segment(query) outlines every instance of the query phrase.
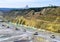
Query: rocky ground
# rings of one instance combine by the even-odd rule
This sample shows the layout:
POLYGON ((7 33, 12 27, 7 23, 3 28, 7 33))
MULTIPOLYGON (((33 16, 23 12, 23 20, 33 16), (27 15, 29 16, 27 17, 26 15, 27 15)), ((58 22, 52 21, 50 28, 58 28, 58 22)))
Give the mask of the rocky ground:
POLYGON ((0 22, 0 42, 60 42, 60 34, 54 33, 49 32, 44 30, 39 30, 35 29, 32 27, 22 26, 24 25, 17 25, 19 26, 15 25, 14 24, 9 22, 10 23, 6 22, 0 22))

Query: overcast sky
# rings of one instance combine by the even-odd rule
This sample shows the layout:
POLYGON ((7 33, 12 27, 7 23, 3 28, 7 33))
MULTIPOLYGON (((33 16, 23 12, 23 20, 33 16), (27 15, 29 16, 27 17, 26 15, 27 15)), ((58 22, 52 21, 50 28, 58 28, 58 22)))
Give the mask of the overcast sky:
POLYGON ((0 0, 0 8, 23 8, 27 5, 30 7, 35 7, 48 6, 50 4, 60 6, 60 0, 0 0))

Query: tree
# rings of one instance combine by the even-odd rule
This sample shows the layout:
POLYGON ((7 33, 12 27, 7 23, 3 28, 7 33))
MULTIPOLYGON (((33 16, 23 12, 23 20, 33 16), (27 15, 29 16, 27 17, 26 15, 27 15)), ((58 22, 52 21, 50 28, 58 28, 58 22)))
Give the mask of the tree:
POLYGON ((25 21, 23 21, 22 24, 25 25, 25 21))
POLYGON ((58 33, 60 33, 60 30, 58 30, 58 33))
POLYGON ((22 24, 22 20, 23 22, 22 18, 19 22, 19 24, 22 24))

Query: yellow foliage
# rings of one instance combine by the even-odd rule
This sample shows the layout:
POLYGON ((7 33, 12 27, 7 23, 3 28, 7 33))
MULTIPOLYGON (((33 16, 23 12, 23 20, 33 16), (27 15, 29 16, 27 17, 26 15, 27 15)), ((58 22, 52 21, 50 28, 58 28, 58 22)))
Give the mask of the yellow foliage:
POLYGON ((60 16, 55 18, 57 19, 52 22, 43 20, 39 20, 39 22, 37 19, 33 18, 33 17, 29 19, 25 18, 22 16, 18 16, 14 19, 11 19, 12 22, 16 24, 16 23, 19 24, 25 25, 28 26, 35 27, 41 29, 50 30, 48 31, 58 32, 59 29, 60 31, 60 21, 59 23, 60 19, 60 16))
POLYGON ((36 21, 31 19, 32 20, 27 20, 26 18, 26 24, 25 25, 34 27, 36 25, 36 21))

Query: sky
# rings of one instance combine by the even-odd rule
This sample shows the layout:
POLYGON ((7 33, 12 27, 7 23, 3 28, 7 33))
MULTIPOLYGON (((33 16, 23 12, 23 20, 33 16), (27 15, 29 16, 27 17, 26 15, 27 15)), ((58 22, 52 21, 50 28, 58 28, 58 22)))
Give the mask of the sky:
POLYGON ((29 7, 42 7, 52 5, 60 6, 60 0, 0 0, 0 8, 25 8, 26 6, 27 4, 28 6, 29 7))

